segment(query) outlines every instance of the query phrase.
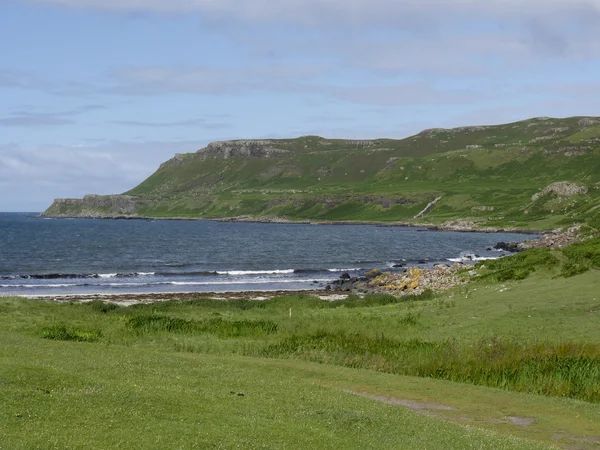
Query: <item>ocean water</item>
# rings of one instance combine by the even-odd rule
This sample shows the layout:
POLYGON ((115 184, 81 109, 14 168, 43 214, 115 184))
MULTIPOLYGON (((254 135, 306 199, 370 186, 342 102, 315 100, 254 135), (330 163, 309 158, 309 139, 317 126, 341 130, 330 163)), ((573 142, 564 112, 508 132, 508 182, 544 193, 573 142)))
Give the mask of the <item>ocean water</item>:
POLYGON ((297 290, 322 288, 345 272, 358 276, 370 269, 402 270, 392 266, 400 264, 424 266, 465 259, 498 257, 504 254, 488 249, 499 241, 521 241, 533 237, 519 234, 504 234, 443 232, 412 228, 363 225, 326 225, 239 223, 204 221, 51 219, 43 218, 33 213, 0 213, 0 295, 53 296, 73 294, 108 294, 162 292, 227 292, 253 290, 297 290))

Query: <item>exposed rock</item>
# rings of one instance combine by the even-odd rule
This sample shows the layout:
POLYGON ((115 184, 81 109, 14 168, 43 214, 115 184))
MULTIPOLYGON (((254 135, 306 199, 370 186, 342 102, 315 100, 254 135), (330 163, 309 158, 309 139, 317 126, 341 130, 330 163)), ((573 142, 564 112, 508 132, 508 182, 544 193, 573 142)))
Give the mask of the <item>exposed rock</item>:
POLYGON ((136 215, 138 207, 142 204, 136 197, 125 195, 90 195, 83 196, 83 199, 65 198, 59 198, 55 199, 51 207, 42 214, 42 216, 53 217, 83 217, 87 218, 110 217, 131 217, 136 215))
POLYGON ((365 277, 369 280, 377 277, 381 275, 382 274, 381 270, 376 268, 369 271, 365 274, 365 277))
POLYGON ((559 196, 563 196, 568 197, 576 195, 583 195, 587 194, 588 190, 587 186, 579 184, 566 182, 556 182, 546 187, 540 192, 537 193, 532 196, 532 201, 535 201, 541 197, 545 195, 551 194, 559 196))
POLYGON ((600 124, 600 119, 598 118, 593 118, 588 117, 586 118, 580 119, 578 123, 580 127, 586 127, 595 125, 600 124))
POLYGON ((419 135, 430 136, 437 133, 447 132, 451 130, 449 130, 444 128, 433 128, 429 129, 426 129, 420 132, 419 135))
POLYGON ((331 167, 329 166, 323 166, 317 170, 317 173, 320 178, 326 178, 330 176, 331 176, 331 167))
POLYGON ((439 196, 428 204, 424 209, 415 216, 414 215, 414 219, 418 219, 424 216, 430 212, 434 207, 442 198, 442 196, 439 196))
POLYGON ((444 223, 440 226, 440 229, 451 231, 472 231, 479 228, 475 222, 467 220, 452 220, 444 223))
POLYGON ((581 226, 575 226, 565 230, 560 229, 543 236, 538 239, 521 242, 517 244, 519 251, 526 250, 532 248, 562 248, 578 241, 581 239, 579 234, 581 229, 581 226))
MULTIPOLYGON (((390 157, 386 163, 381 171, 382 172, 384 172, 392 170, 396 168, 398 160, 401 158, 397 157, 390 157)), ((401 171, 403 169, 402 167, 401 171)))
POLYGON ((386 293, 396 295, 416 294, 421 293, 426 290, 432 290, 437 291, 446 290, 458 285, 465 284, 468 278, 458 272, 465 267, 461 264, 457 263, 452 266, 442 265, 438 265, 431 269, 423 269, 415 267, 410 267, 405 273, 381 273, 376 276, 367 276, 363 278, 355 278, 340 280, 334 283, 333 288, 335 290, 346 292, 373 293, 386 293))
POLYGON ((273 146, 274 142, 266 140, 242 140, 238 141, 219 141, 210 143, 207 147, 201 149, 196 152, 203 159, 207 157, 218 157, 226 159, 237 156, 249 158, 265 158, 277 156, 288 153, 288 150, 278 149, 273 146))
POLYGON ((523 249, 519 247, 518 243, 512 242, 499 242, 491 248, 498 250, 510 252, 519 252, 523 249))
POLYGON ((530 140, 530 143, 536 143, 555 139, 555 136, 553 135, 548 135, 544 136, 540 136, 530 140))
POLYGON ((495 210, 495 207, 489 206, 476 206, 471 208, 471 211, 476 212, 490 212, 495 210))

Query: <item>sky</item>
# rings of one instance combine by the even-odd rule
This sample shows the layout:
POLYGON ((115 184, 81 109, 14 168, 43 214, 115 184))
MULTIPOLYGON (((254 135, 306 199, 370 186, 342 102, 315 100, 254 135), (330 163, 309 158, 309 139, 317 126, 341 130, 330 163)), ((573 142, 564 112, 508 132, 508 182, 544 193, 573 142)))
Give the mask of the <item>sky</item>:
POLYGON ((80 197, 87 193, 108 194, 124 192, 141 182, 176 153, 192 152, 215 140, 316 135, 333 138, 403 138, 427 128, 504 123, 534 117, 600 116, 600 0, 17 0, 0 0, 0 211, 43 211, 55 197, 80 197))

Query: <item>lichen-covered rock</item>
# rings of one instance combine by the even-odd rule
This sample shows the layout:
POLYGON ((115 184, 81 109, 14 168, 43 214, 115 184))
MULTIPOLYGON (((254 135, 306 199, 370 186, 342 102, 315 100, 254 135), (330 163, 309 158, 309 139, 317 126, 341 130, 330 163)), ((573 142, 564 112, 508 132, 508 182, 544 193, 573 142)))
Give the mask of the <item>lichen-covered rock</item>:
MULTIPOLYGON (((410 267, 406 272, 402 273, 379 272, 377 276, 372 277, 356 278, 341 280, 333 284, 334 289, 346 292, 373 293, 383 293, 396 295, 417 294, 421 293, 429 289, 435 291, 442 291, 466 283, 468 278, 458 272, 465 267, 458 263, 450 267, 446 265, 438 265, 431 269, 426 269, 415 267, 410 267)), ((375 274, 375 271, 369 271, 375 274)))
POLYGON ((373 269, 367 272, 366 271, 365 277, 370 280, 371 279, 375 278, 381 275, 381 270, 376 268, 377 269, 373 269))

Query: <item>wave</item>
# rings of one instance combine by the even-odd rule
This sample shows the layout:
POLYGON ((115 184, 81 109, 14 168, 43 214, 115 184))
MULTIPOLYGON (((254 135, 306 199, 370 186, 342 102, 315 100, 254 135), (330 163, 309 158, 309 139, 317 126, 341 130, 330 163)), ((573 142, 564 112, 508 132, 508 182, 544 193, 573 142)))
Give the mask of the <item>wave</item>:
POLYGON ((241 276, 264 275, 275 275, 302 274, 332 272, 351 272, 361 270, 359 269, 337 269, 284 269, 262 270, 238 270, 216 271, 192 271, 170 272, 128 272, 120 273, 116 272, 112 273, 80 273, 82 274, 68 273, 34 274, 18 275, 0 276, 0 280, 10 281, 13 280, 31 280, 86 279, 103 279, 126 278, 148 277, 167 278, 192 277, 203 276, 241 276))
POLYGON ((293 269, 275 269, 273 270, 246 270, 248 271, 241 270, 219 271, 215 272, 219 275, 229 275, 233 276, 250 275, 257 275, 280 274, 290 274, 296 271, 293 269))
POLYGON ((208 281, 207 282, 197 281, 171 281, 143 283, 106 283, 96 284, 84 283, 78 284, 74 283, 70 284, 61 283, 51 284, 32 284, 12 285, 0 284, 0 288, 19 289, 47 289, 93 287, 97 288, 110 287, 139 287, 162 286, 172 285, 175 286, 199 286, 222 285, 239 285, 297 283, 302 284, 318 282, 330 282, 330 279, 299 279, 257 280, 252 280, 208 281))
POLYGON ((150 276, 155 275, 155 272, 132 272, 128 273, 106 273, 102 274, 94 273, 84 273, 80 274, 66 273, 32 274, 18 275, 0 276, 0 280, 19 280, 34 279, 41 280, 64 279, 95 279, 118 278, 127 278, 143 276, 150 276))
POLYGON ((302 269, 295 269, 293 272, 297 274, 304 274, 325 273, 352 272, 356 272, 362 270, 361 268, 331 268, 327 269, 315 268, 316 269, 308 268, 302 269))
POLYGON ((475 261, 473 262, 499 259, 499 257, 498 256, 486 257, 467 252, 462 252, 458 258, 447 258, 448 261, 454 262, 458 262, 475 261))
POLYGON ((5 276, 0 276, 0 280, 7 280, 30 279, 71 279, 94 278, 100 278, 99 274, 80 274, 58 273, 50 273, 48 274, 15 275, 5 276))

